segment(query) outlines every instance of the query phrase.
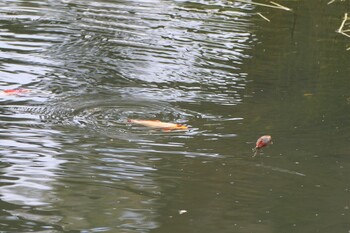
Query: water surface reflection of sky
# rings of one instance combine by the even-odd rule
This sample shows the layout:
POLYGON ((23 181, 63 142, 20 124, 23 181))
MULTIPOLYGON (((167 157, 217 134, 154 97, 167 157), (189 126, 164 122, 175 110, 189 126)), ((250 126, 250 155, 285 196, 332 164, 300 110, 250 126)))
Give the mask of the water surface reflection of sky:
POLYGON ((134 1, 120 2, 98 1, 1 1, 0 53, 1 60, 0 73, 1 89, 26 88, 33 90, 29 95, 11 96, 1 96, 2 108, 0 115, 0 142, 2 149, 1 169, 3 184, 0 188, 1 200, 12 205, 6 212, 10 216, 17 216, 31 223, 18 222, 17 228, 27 230, 44 229, 91 231, 147 232, 160 227, 163 208, 168 205, 169 190, 177 189, 182 178, 177 174, 194 175, 195 171, 179 172, 178 166, 184 166, 198 158, 208 160, 223 157, 222 151, 218 153, 216 144, 219 140, 227 141, 238 136, 229 126, 245 119, 235 111, 235 106, 243 103, 248 74, 242 67, 257 42, 250 12, 255 7, 241 3, 190 1, 134 1), (186 133, 168 133, 147 131, 126 124, 125 120, 132 117, 137 118, 159 119, 193 125, 194 130, 186 133))

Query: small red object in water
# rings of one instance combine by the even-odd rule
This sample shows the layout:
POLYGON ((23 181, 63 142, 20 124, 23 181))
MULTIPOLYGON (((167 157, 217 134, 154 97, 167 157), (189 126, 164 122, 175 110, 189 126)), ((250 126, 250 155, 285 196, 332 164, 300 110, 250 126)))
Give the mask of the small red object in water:
POLYGON ((259 149, 268 145, 271 144, 272 140, 272 137, 269 135, 265 135, 263 136, 262 136, 258 139, 256 143, 256 147, 254 148, 259 149))
POLYGON ((256 151, 255 152, 253 156, 254 158, 257 154, 259 149, 260 149, 267 146, 267 145, 272 144, 272 137, 270 135, 266 135, 262 136, 258 139, 256 143, 256 147, 252 149, 256 151))
POLYGON ((28 89, 6 89, 8 90, 3 90, 3 93, 10 95, 14 95, 18 94, 27 93, 31 91, 28 89))

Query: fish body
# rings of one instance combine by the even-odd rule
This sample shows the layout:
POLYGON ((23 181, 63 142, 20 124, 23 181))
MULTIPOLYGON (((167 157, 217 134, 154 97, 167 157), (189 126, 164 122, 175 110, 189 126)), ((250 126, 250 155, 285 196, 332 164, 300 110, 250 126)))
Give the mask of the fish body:
POLYGON ((272 137, 269 135, 266 135, 262 136, 257 140, 255 149, 259 149, 265 147, 270 144, 272 143, 272 137))
POLYGON ((2 93, 8 95, 15 95, 25 93, 27 93, 31 91, 28 89, 6 89, 8 90, 3 90, 2 93))
POLYGON ((256 147, 252 149, 254 150, 252 151, 256 151, 255 152, 253 156, 254 157, 257 155, 259 150, 264 147, 269 146, 267 145, 272 144, 272 137, 269 135, 266 135, 262 136, 258 139, 256 143, 256 147))
POLYGON ((162 122, 158 120, 145 120, 129 119, 128 122, 131 123, 141 125, 152 128, 157 129, 161 129, 165 131, 178 130, 188 130, 188 127, 184 125, 180 124, 172 123, 162 122))

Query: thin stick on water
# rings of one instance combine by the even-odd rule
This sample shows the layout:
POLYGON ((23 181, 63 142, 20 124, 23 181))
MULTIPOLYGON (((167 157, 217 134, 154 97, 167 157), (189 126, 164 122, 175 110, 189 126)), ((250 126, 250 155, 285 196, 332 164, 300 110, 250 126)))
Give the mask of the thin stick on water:
POLYGON ((282 5, 272 1, 269 2, 277 6, 278 6, 282 9, 286 10, 287 11, 293 11, 291 9, 282 5))
POLYGON ((335 0, 332 0, 328 2, 327 5, 329 5, 335 2, 335 0))
POLYGON ((341 34, 345 36, 350 38, 350 35, 347 34, 343 32, 338 32, 341 34))
POLYGON ((349 30, 343 30, 343 26, 344 27, 346 22, 348 19, 348 13, 345 13, 344 18, 338 30, 336 31, 339 33, 350 38, 350 35, 344 32, 346 32, 349 30))
POLYGON ((275 5, 266 4, 255 2, 248 1, 244 0, 237 0, 235 1, 251 4, 261 6, 277 9, 285 10, 287 11, 291 11, 293 10, 289 8, 276 3, 270 2, 274 4, 275 5))
POLYGON ((260 17, 269 22, 271 21, 266 17, 260 13, 257 13, 260 17))
POLYGON ((338 32, 342 32, 343 26, 344 28, 345 23, 347 20, 347 13, 345 13, 344 18, 338 30, 336 31, 338 32))

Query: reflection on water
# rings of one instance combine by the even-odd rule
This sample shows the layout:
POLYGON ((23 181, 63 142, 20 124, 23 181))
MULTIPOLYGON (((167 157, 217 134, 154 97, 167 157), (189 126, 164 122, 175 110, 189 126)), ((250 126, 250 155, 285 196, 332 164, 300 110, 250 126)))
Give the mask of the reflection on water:
MULTIPOLYGON (((11 166, 7 165, 3 170, 2 180, 8 185, 1 187, 0 191, 3 201, 19 204, 24 204, 32 206, 48 204, 55 200, 54 193, 50 191, 53 189, 50 184, 54 180, 56 176, 53 172, 62 161, 57 161, 52 156, 38 155, 34 152, 30 158, 30 152, 23 153, 13 152, 13 155, 3 159, 4 164, 11 164, 11 166)), ((19 143, 11 145, 16 148, 23 146, 23 143, 19 143)), ((2 141, 0 142, 10 144, 8 141, 2 141)))
POLYGON ((66 161, 59 157, 61 145, 51 137, 58 132, 51 129, 47 129, 37 128, 38 123, 36 117, 32 117, 27 114, 18 114, 12 115, 5 111, 0 114, 0 120, 2 127, 0 131, 1 156, 1 182, 0 193, 2 206, 8 206, 3 208, 2 229, 18 231, 18 224, 25 224, 22 230, 27 231, 38 225, 38 222, 42 224, 54 224, 62 218, 54 214, 47 216, 34 212, 30 212, 30 209, 40 208, 42 206, 54 206, 59 198, 53 185, 59 176, 60 171, 59 166, 66 161), (28 224, 22 223, 22 219, 26 220, 28 224), (17 224, 13 225, 14 219, 17 224))
MULTIPOLYGON (((6 1, 2 3, 1 56, 3 60, 1 75, 4 89, 23 87, 33 90, 30 94, 17 96, 2 96, 3 108, 1 119, 3 127, 1 143, 5 145, 2 162, 7 166, 2 170, 4 184, 0 189, 3 201, 18 206, 5 211, 7 215, 25 219, 30 222, 22 229, 32 229, 107 231, 119 229, 124 232, 141 232, 159 227, 157 210, 164 205, 158 201, 168 195, 162 188, 157 174, 166 156, 203 157, 216 157, 221 156, 211 148, 193 146, 188 142, 200 137, 209 140, 224 137, 237 137, 231 132, 219 132, 222 126, 208 123, 206 128, 200 130, 196 122, 216 121, 219 116, 222 121, 243 120, 237 115, 221 116, 213 112, 203 112, 194 108, 184 108, 176 103, 197 104, 201 102, 231 106, 242 102, 241 92, 245 86, 246 73, 240 73, 237 65, 250 56, 244 54, 253 40, 253 35, 248 32, 249 22, 245 19, 248 15, 234 6, 225 11, 220 11, 224 3, 212 6, 202 3, 150 1, 121 3, 76 1, 48 2, 12 2, 6 1), (167 133, 139 128, 126 124, 128 118, 153 119, 188 124, 192 129, 185 133, 167 133), (58 210, 56 214, 50 214, 50 210, 58 210)), ((11 229, 13 223, 5 221, 6 228, 11 229)), ((173 173, 165 176, 173 177, 173 173)))
POLYGON ((1 229, 7 232, 194 232, 282 232, 297 231, 344 232, 350 229, 348 224, 347 145, 349 123, 345 117, 348 113, 348 68, 343 42, 335 38, 334 30, 339 24, 337 16, 344 14, 341 0, 325 10, 320 6, 311 6, 314 2, 288 2, 288 6, 296 10, 291 14, 235 1, 171 1, 155 0, 115 2, 106 0, 82 1, 22 1, 0 0, 0 89, 28 88, 31 92, 18 95, 1 95, 0 122, 1 167, 0 204, 2 210, 1 229), (189 125, 190 130, 185 132, 165 132, 138 127, 127 123, 127 119, 152 119, 189 125), (266 133, 273 135, 275 143, 253 159, 251 150, 257 138, 266 133), (257 16, 259 12, 271 19, 270 23, 257 16), (187 210, 182 215, 179 210, 187 210))

